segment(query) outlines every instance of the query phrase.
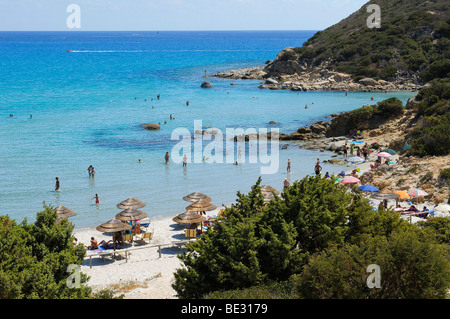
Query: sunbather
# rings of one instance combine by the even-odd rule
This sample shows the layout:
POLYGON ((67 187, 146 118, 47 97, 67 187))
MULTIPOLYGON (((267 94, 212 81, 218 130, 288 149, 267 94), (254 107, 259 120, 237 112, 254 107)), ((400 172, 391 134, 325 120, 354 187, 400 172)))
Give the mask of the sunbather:
POLYGON ((94 237, 91 237, 91 245, 87 247, 87 249, 92 250, 98 249, 98 244, 94 237))

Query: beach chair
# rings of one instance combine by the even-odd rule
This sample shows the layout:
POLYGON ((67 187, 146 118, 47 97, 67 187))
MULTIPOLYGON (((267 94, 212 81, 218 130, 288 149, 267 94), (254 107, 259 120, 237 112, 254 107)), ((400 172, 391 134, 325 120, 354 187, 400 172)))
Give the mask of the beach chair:
POLYGON ((135 235, 136 239, 135 241, 140 242, 145 242, 145 239, 148 239, 148 243, 150 243, 150 242, 153 237, 153 232, 143 232, 139 234, 137 234, 135 235))
POLYGON ((188 238, 195 238, 197 234, 197 229, 186 229, 185 232, 185 237, 188 238))
POLYGON ((124 234, 122 237, 122 239, 125 243, 125 241, 132 242, 133 240, 133 234, 131 233, 129 234, 124 234))

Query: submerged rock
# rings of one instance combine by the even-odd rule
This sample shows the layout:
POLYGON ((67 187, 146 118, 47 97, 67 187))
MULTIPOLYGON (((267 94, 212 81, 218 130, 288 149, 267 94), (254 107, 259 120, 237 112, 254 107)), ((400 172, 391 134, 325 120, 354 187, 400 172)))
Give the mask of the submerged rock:
POLYGON ((160 129, 160 125, 156 123, 144 123, 139 125, 142 126, 146 129, 149 130, 158 130, 160 129))
POLYGON ((203 88, 213 88, 213 86, 210 82, 206 81, 202 83, 201 86, 203 88))

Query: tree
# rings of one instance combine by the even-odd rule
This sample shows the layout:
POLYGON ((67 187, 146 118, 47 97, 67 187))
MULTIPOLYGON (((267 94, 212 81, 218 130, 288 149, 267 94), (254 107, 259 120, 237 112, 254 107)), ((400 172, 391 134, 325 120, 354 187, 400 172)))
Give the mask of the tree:
POLYGON ((295 275, 292 279, 297 290, 300 298, 318 298, 322 299, 335 298, 343 299, 347 298, 362 299, 425 299, 445 298, 450 285, 450 264, 443 256, 444 250, 433 241, 416 229, 407 231, 396 231, 390 237, 380 236, 372 237, 359 244, 346 244, 342 247, 335 246, 313 256, 301 275, 295 275), (378 265, 380 270, 380 287, 368 287, 367 280, 370 274, 367 267, 373 264, 378 265))
POLYGON ((280 278, 287 278, 297 270, 301 259, 300 253, 295 246, 295 239, 296 233, 293 225, 284 221, 280 214, 274 213, 265 214, 268 208, 264 205, 264 200, 259 188, 260 178, 248 196, 238 193, 237 203, 226 209, 214 230, 209 231, 200 239, 185 246, 189 252, 178 256, 184 264, 184 268, 178 269, 175 274, 175 282, 173 286, 180 298, 199 298, 212 291, 237 289, 257 285, 269 279, 280 280, 280 278))
MULTIPOLYGON (((85 298, 90 297, 91 289, 82 285, 80 288, 69 288, 67 284, 68 273, 67 269, 70 264, 81 265, 86 249, 81 245, 74 247, 72 234, 73 228, 66 219, 58 223, 56 212, 50 207, 44 205, 44 211, 38 213, 35 224, 28 224, 26 220, 19 224, 7 216, 0 216, 0 297, 9 299, 18 298, 34 298, 45 299, 68 298, 85 298)), ((86 275, 81 274, 81 284, 85 283, 87 279, 86 275)))

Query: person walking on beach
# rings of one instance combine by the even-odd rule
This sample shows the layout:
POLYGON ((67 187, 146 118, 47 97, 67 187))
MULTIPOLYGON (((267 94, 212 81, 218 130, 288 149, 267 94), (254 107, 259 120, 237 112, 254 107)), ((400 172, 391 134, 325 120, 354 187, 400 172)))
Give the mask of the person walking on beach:
POLYGON ((367 146, 364 146, 363 151, 364 160, 367 161, 368 151, 368 150, 367 146))
POLYGON ((55 191, 59 191, 60 187, 60 182, 58 177, 54 178, 56 179, 55 187, 55 191))
POLYGON ((169 163, 169 159, 170 157, 169 152, 166 152, 165 157, 165 163, 168 164, 169 163))
POLYGON ((348 148, 346 142, 343 147, 344 160, 345 159, 347 159, 347 154, 348 148))
POLYGON ((183 161, 183 167, 186 167, 187 165, 187 158, 186 154, 184 154, 183 161))
POLYGON ((288 159, 287 172, 290 172, 291 170, 291 163, 290 159, 288 159))

